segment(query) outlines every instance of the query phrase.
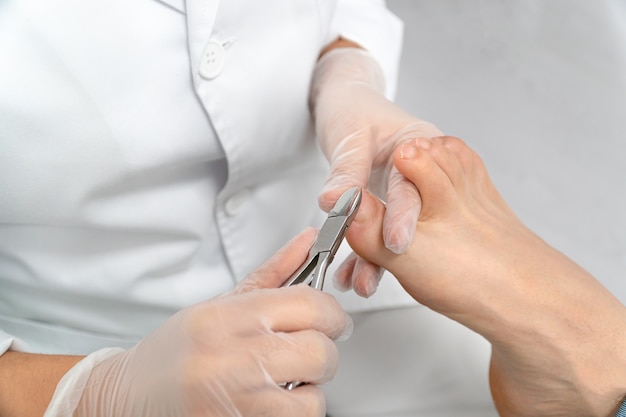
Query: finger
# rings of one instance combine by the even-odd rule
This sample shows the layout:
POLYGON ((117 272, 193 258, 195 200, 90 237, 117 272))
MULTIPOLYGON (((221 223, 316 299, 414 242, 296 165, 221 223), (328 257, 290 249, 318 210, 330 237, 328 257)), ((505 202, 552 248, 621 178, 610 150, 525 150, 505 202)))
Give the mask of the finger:
POLYGON ((352 252, 344 261, 337 270, 335 274, 334 281, 335 288, 341 291, 347 291, 354 288, 356 294, 366 298, 368 298, 375 293, 384 272, 383 268, 360 257, 356 253, 352 252))
POLYGON ((355 264, 358 256, 352 251, 340 265, 335 272, 333 279, 334 287, 340 291, 344 292, 352 289, 352 277, 355 264))
POLYGON ((290 333, 271 333, 254 339, 250 344, 249 348, 252 354, 259 360, 262 367, 275 383, 281 383, 293 381, 299 381, 305 383, 322 384, 331 380, 336 372, 338 364, 338 355, 337 348, 334 342, 323 334, 313 330, 306 330, 290 333))
POLYGON ((354 219, 346 233, 346 239, 355 253, 373 263, 389 269, 388 264, 390 257, 397 256, 385 246, 382 233, 385 208, 384 204, 376 197, 367 191, 364 191, 359 209, 354 219))
POLYGON ((242 319, 238 325, 242 331, 262 327, 275 332, 292 332, 311 329, 316 330, 325 334, 332 339, 345 338, 351 334, 353 326, 351 318, 342 308, 333 296, 305 285, 297 285, 289 287, 265 290, 246 294, 240 300, 230 302, 234 314, 239 314, 243 311, 250 315, 247 319, 242 319))
POLYGON ((241 416, 257 416, 290 417, 296 416, 307 417, 324 417, 326 414, 326 404, 324 395, 320 388, 315 385, 306 384, 289 391, 277 386, 269 387, 265 390, 259 390, 253 398, 249 398, 238 409, 241 416))
POLYGON ((320 388, 314 385, 303 385, 290 392, 291 392, 293 397, 294 407, 289 410, 285 410, 284 417, 288 417, 300 415, 304 417, 324 417, 326 414, 326 403, 324 395, 320 388))
POLYGON ((352 276, 352 285, 356 294, 362 297, 367 298, 373 295, 378 287, 384 271, 383 268, 359 256, 356 261, 352 276))
POLYGON ((367 185, 371 170, 372 160, 369 144, 365 137, 366 131, 363 128, 355 133, 341 140, 334 150, 330 158, 330 172, 328 176, 318 199, 320 207, 326 212, 330 211, 343 192, 349 188, 356 186, 363 188, 367 185))
POLYGON ((318 230, 314 228, 307 228, 302 232, 286 244, 259 268, 239 283, 232 293, 237 294, 243 293, 262 288, 276 288, 282 285, 300 266, 306 260, 309 251, 313 244, 318 234, 318 230))
POLYGON ((386 247, 398 254, 404 253, 409 245, 413 240, 419 215, 421 208, 421 199, 418 191, 414 184, 407 180, 394 166, 391 170, 388 181, 388 189, 386 201, 386 209, 383 221, 383 237, 386 247))

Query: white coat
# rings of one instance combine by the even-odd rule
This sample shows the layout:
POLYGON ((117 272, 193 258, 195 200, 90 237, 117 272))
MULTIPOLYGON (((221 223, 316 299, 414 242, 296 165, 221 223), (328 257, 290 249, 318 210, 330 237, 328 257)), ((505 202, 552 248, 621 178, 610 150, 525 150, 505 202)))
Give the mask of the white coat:
MULTIPOLYGON (((321 48, 341 34, 369 48, 384 66, 392 94, 401 41, 401 23, 378 1, 273 0, 269 1, 216 0, 156 1, 6 0, 0 9, 0 330, 0 353, 8 348, 16 336, 38 352, 85 353, 106 345, 128 346, 153 329, 176 310, 228 290, 306 226, 320 224, 322 216, 315 200, 328 167, 314 140, 307 104, 309 81, 321 48)), ((408 298, 395 288, 362 306, 389 306, 408 298)))

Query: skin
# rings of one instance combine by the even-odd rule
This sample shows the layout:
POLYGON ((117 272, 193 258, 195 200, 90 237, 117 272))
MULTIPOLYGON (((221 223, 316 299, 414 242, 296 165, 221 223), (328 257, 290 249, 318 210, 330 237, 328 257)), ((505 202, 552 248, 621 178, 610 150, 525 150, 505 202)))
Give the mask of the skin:
POLYGON ((0 416, 4 417, 33 416, 42 416, 61 377, 83 357, 78 356, 60 355, 40 355, 9 351, 0 356, 0 416))
POLYGON ((404 254, 398 255, 385 248, 382 236, 384 205, 371 195, 365 195, 358 214, 347 234, 348 241, 357 254, 389 270, 417 301, 465 325, 484 336, 492 345, 490 383, 495 404, 501 416, 613 416, 626 394, 626 309, 601 283, 522 224, 494 187, 479 156, 457 137, 438 137, 433 139, 414 139, 399 146, 394 152, 394 163, 398 170, 416 186, 422 198, 422 206, 413 242, 404 254))

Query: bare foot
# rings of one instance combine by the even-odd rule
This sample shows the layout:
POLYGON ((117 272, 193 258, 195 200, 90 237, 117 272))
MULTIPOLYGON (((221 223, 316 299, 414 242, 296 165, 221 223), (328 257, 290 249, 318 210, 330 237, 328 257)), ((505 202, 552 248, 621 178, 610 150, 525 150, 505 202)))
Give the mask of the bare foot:
POLYGON ((492 343, 493 350, 490 377, 495 404, 502 416, 613 416, 626 392, 626 308, 596 280, 580 267, 546 243, 522 224, 495 189, 480 158, 457 137, 440 137, 432 139, 418 139, 402 145, 394 153, 394 162, 399 171, 417 186, 422 199, 422 208, 413 243, 404 254, 398 255, 386 249, 382 237, 383 204, 370 195, 365 195, 358 214, 346 237, 356 253, 392 272, 407 291, 419 302, 471 328, 484 336, 492 343))

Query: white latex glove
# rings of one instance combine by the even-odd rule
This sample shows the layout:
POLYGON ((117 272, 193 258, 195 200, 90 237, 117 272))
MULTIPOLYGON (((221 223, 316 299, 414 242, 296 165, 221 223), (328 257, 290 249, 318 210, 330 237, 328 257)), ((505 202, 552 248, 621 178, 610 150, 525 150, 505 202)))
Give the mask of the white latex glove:
POLYGON ((167 417, 188 416, 235 417, 268 416, 325 416, 325 402, 321 391, 316 385, 329 381, 336 371, 337 353, 333 340, 351 331, 352 321, 332 296, 304 285, 277 289, 303 261, 316 235, 314 229, 309 229, 292 241, 229 293, 184 309, 173 316, 154 332, 129 350, 105 349, 88 356, 68 372, 60 382, 44 417, 167 417), (277 384, 290 381, 309 382, 289 392, 277 384))
MULTIPOLYGON (((399 254, 404 252, 413 239, 421 204, 420 197, 415 186, 404 178, 393 166, 391 157, 396 146, 410 138, 440 136, 441 132, 433 125, 407 113, 384 97, 384 79, 382 69, 370 54, 359 48, 335 48, 321 57, 315 69, 311 92, 311 104, 317 134, 323 151, 330 162, 330 172, 319 199, 321 209, 330 210, 343 191, 354 186, 367 187, 386 202, 387 208, 384 221, 383 237, 386 247, 399 254)), ((352 288, 360 295, 368 297, 375 292, 383 272, 381 268, 352 254, 338 269, 335 278, 335 285, 340 289, 346 290, 352 288)))

